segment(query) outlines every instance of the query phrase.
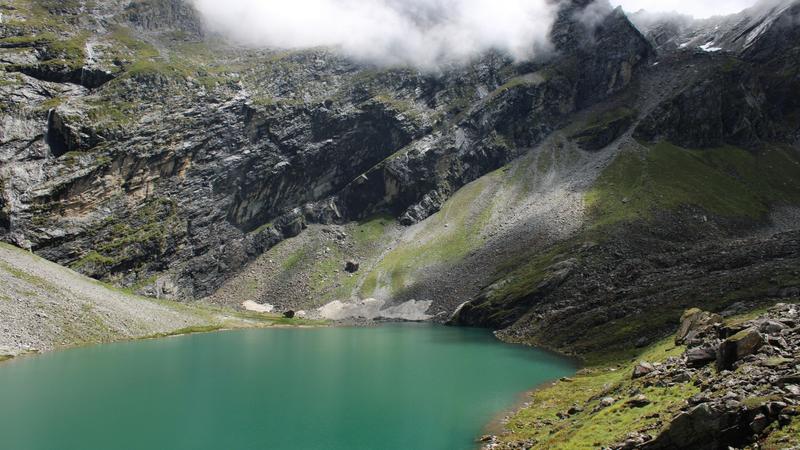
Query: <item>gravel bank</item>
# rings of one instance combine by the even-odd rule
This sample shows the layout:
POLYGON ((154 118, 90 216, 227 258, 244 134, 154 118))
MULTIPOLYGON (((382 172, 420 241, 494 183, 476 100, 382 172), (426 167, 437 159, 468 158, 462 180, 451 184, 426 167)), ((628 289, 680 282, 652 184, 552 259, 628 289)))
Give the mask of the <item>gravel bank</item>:
POLYGON ((208 328, 218 327, 254 326, 264 322, 235 317, 229 312, 179 304, 132 295, 110 288, 103 284, 17 248, 0 243, 0 355, 17 355, 22 353, 52 350, 56 348, 173 333, 179 330, 203 327, 208 328))

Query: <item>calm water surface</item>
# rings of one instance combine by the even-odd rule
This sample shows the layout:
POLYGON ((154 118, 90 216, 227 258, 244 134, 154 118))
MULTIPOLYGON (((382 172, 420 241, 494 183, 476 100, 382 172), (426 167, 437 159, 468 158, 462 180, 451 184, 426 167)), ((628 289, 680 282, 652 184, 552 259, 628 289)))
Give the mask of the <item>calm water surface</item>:
POLYGON ((513 406, 520 393, 550 379, 572 374, 575 368, 570 362, 540 351, 500 343, 487 331, 423 325, 390 325, 374 328, 274 329, 248 330, 80 348, 0 364, 0 447, 6 450, 53 449, 75 450, 146 449, 392 450, 396 449, 445 450, 471 449, 484 426, 498 413, 513 406))

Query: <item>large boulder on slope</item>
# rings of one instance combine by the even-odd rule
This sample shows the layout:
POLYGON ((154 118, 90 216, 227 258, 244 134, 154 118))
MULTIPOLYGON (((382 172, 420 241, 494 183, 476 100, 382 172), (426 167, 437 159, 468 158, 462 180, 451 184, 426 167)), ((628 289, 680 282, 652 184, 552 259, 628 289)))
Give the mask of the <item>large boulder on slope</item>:
POLYGON ((685 311, 681 318, 680 326, 675 337, 675 345, 684 345, 713 328, 716 325, 722 323, 722 316, 694 308, 685 311))
POLYGON ((746 356, 754 354, 763 346, 765 342, 763 336, 754 328, 747 328, 728 338, 719 345, 717 352, 717 366, 718 370, 728 370, 732 368, 735 362, 746 356))

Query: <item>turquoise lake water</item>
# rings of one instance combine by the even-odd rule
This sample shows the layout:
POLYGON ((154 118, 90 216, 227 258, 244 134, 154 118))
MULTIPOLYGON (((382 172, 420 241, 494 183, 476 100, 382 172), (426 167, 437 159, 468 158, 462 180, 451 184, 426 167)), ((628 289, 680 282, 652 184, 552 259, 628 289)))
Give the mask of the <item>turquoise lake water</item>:
POLYGON ((473 449, 485 426, 498 414, 514 406, 521 393, 541 383, 575 372, 574 364, 543 351, 500 343, 488 331, 417 324, 405 324, 366 328, 266 329, 235 331, 105 345, 62 351, 0 364, 0 448, 7 450, 217 449, 322 450, 448 450, 473 449))

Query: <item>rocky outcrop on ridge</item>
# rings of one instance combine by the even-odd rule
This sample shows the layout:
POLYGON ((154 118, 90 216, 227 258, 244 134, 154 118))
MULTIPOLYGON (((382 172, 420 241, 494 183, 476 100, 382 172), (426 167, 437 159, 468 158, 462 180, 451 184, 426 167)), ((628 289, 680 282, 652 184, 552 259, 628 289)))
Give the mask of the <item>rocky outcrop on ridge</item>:
POLYGON ((800 309, 797 305, 779 304, 755 319, 724 325, 720 317, 698 310, 690 310, 682 317, 681 330, 675 341, 685 343, 687 347, 682 355, 659 364, 643 378, 646 384, 656 385, 673 383, 677 380, 690 380, 701 391, 688 399, 681 411, 666 421, 663 430, 654 436, 633 433, 629 440, 615 448, 669 449, 690 448, 702 449, 741 448, 766 439, 769 434, 800 419, 800 345, 800 309))

